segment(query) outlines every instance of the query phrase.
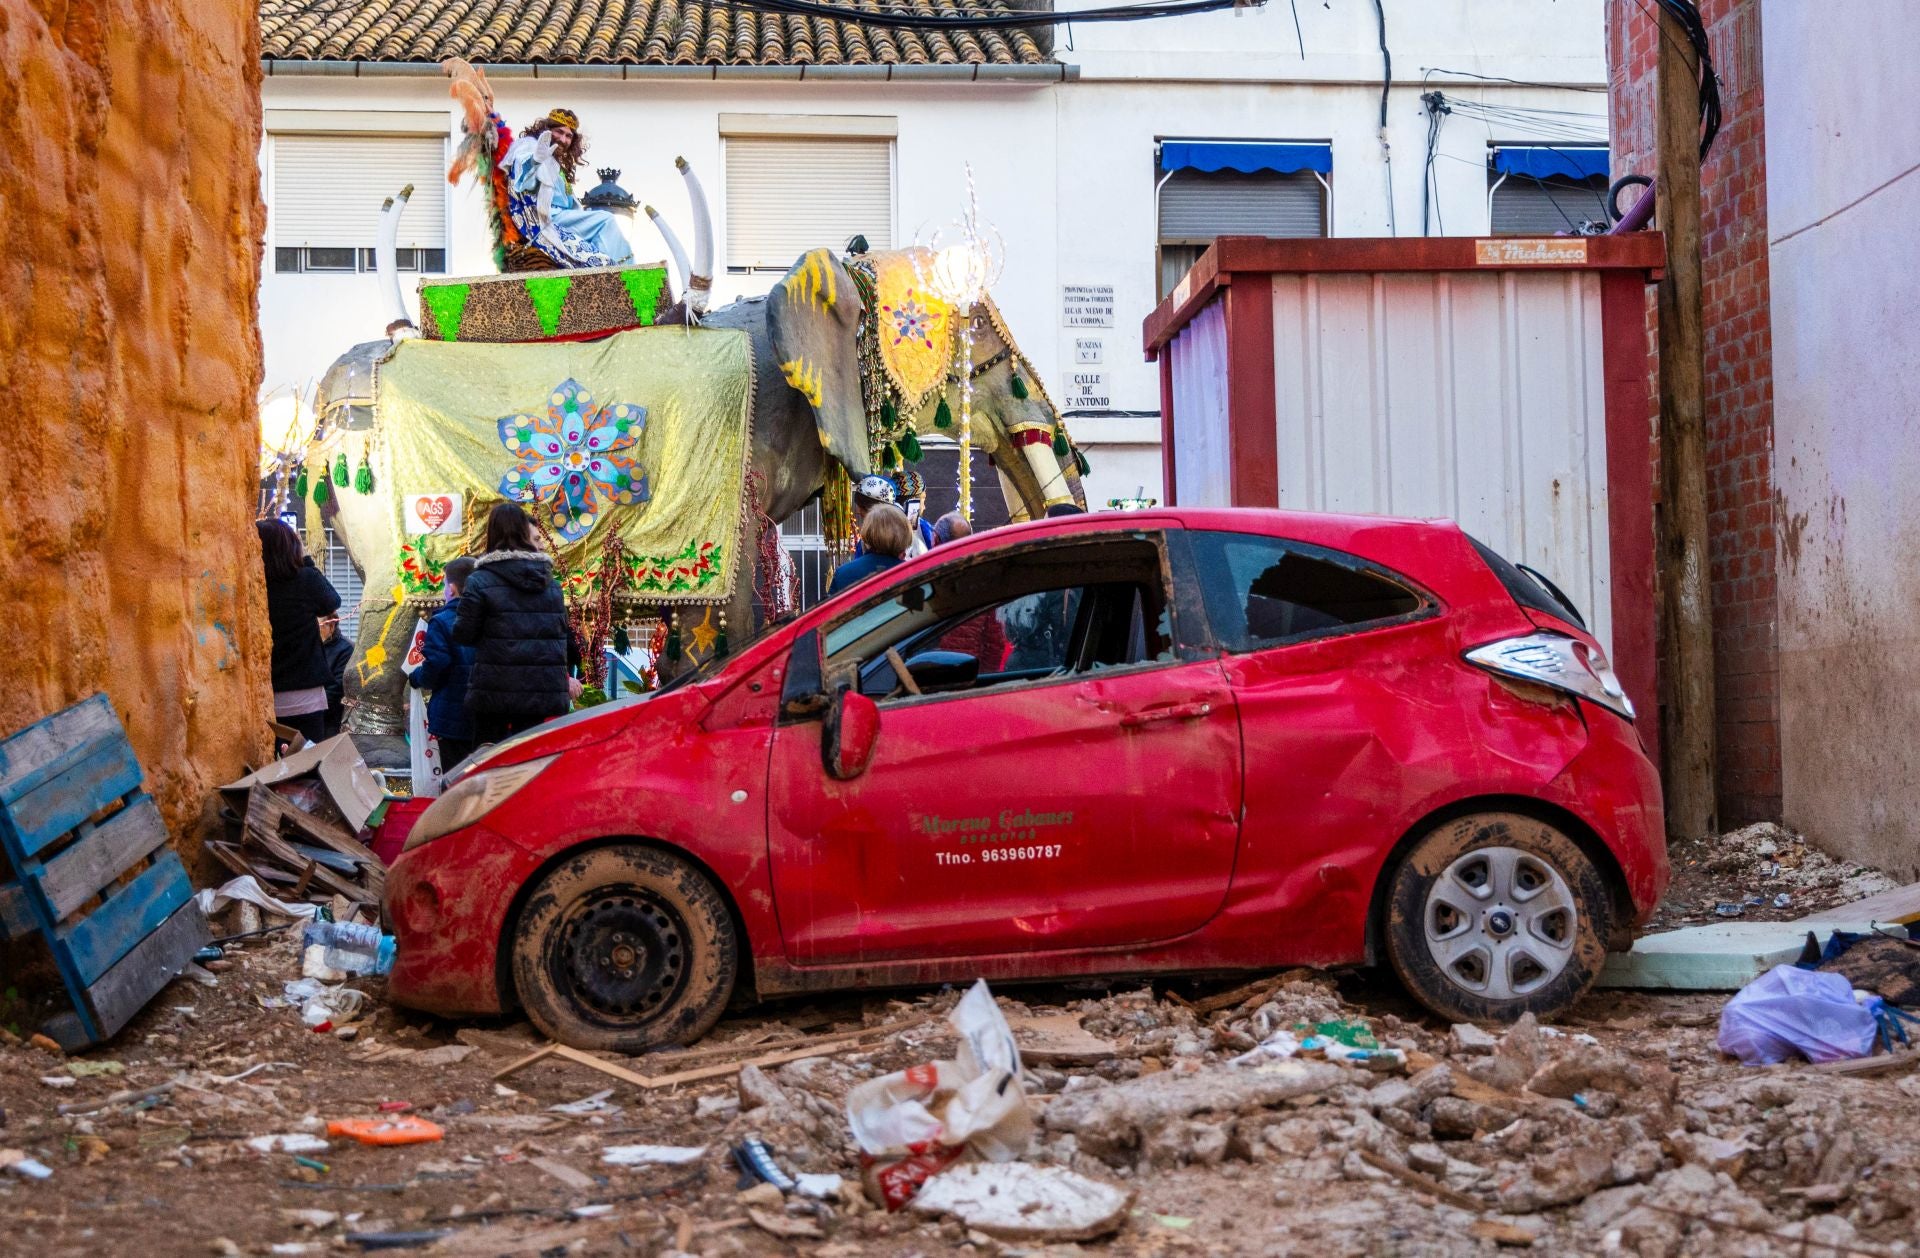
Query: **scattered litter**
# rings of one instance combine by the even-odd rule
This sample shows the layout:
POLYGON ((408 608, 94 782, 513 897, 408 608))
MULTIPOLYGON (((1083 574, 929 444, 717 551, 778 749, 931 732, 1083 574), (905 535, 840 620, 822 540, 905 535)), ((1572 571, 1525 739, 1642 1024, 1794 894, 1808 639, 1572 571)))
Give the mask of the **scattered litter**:
POLYGON ((956 1217, 964 1226, 1002 1240, 1038 1240, 1064 1242, 1095 1239, 1117 1230, 1126 1219, 1132 1193, 1061 1167, 1012 1162, 998 1164, 969 1162, 951 1168, 925 1182, 910 1204, 915 1212, 956 1217))
POLYGON ((1029 1067, 1042 1066, 1052 1067, 1090 1065, 1113 1058, 1119 1047, 1110 1040, 1091 1034, 1083 1027, 1081 1017, 1072 1013, 1041 1016, 1019 1015, 1009 1019, 1010 1028, 1016 1039, 1023 1062, 1029 1067))
POLYGON ((58 1089, 71 1088, 77 1085, 77 1079, 70 1076, 41 1076, 39 1082, 48 1087, 58 1089))
POLYGON ((1725 918, 1738 917, 1743 915, 1746 907, 1743 903, 1735 902, 1720 902, 1715 904, 1714 913, 1718 916, 1725 918))
POLYGON ((1780 892, 1773 897, 1772 904, 1774 908, 1781 909, 1790 907, 1792 903, 1792 896, 1786 892, 1780 892))
POLYGON ((330 1165, 314 1159, 297 1155, 294 1159, 295 1164, 304 1168, 323 1174, 330 1173, 330 1165))
POLYGON ((618 1112, 620 1107, 608 1104, 608 1099, 613 1093, 613 1089, 607 1089, 576 1101, 556 1104, 547 1107, 550 1112, 579 1116, 598 1113, 618 1112))
POLYGON ((529 1164, 573 1190, 578 1191, 588 1191, 598 1187, 597 1181, 592 1177, 566 1164, 549 1157, 537 1156, 529 1159, 529 1164))
POLYGON ((347 1233, 344 1238, 346 1243, 364 1250, 379 1250, 413 1248, 424 1248, 454 1234, 451 1230, 435 1230, 431 1231, 347 1233))
POLYGON ((1780 965, 1732 996, 1722 1012, 1717 1042, 1720 1050, 1748 1064, 1773 1064, 1803 1057, 1816 1063, 1869 1055, 1879 1029, 1872 1011, 1856 998, 1851 984, 1841 975, 1805 970, 1792 965, 1780 965))
POLYGON ((587 1219, 603 1217, 612 1213, 615 1207, 611 1204, 600 1203, 575 1207, 569 1211, 570 1216, 576 1219, 587 1219))
POLYGON ((312 1134, 296 1132, 292 1133, 272 1134, 253 1137, 246 1141, 248 1147, 262 1153, 282 1152, 295 1154, 322 1151, 330 1147, 326 1140, 312 1134))
POLYGON ((82 1078, 125 1074, 125 1065, 118 1060, 95 1061, 76 1059, 68 1061, 66 1068, 69 1074, 77 1078, 82 1078))
POLYGON ((707 1152, 708 1146, 691 1147, 643 1144, 606 1147, 602 1152, 602 1161, 609 1164, 626 1166, 647 1165, 683 1165, 697 1161, 707 1152))
POLYGON ((733 1157, 742 1172, 743 1180, 749 1178, 770 1184, 783 1193, 793 1190, 797 1185, 795 1180, 779 1165, 770 1147, 758 1137, 748 1137, 732 1150, 733 1157))
POLYGON ((0 1169, 24 1178, 43 1180, 51 1178, 53 1173, 52 1169, 18 1149, 0 1149, 0 1169))
POLYGON ((876 1202, 893 1211, 911 1199, 925 1181, 969 1151, 992 1162, 1008 1162, 1025 1154, 1034 1125, 1026 1100, 1019 1050, 986 981, 979 979, 953 1009, 948 1020, 960 1037, 958 1060, 927 1063, 861 1083, 848 1092, 845 1104, 849 1123, 861 1150, 867 1190, 876 1202))
POLYGON ((839 1196, 844 1185, 844 1180, 840 1175, 828 1173, 800 1173, 794 1177, 798 1193, 802 1196, 818 1200, 833 1200, 839 1196))
POLYGON ((1290 1031, 1280 1030, 1275 1032, 1253 1048, 1231 1059, 1231 1065, 1256 1065, 1264 1062, 1291 1059, 1302 1050, 1302 1042, 1290 1031))
POLYGON ((438 1125, 409 1114, 385 1118, 331 1120, 327 1125, 327 1135, 350 1138, 364 1144, 383 1147, 435 1142, 443 1139, 443 1131, 438 1125))

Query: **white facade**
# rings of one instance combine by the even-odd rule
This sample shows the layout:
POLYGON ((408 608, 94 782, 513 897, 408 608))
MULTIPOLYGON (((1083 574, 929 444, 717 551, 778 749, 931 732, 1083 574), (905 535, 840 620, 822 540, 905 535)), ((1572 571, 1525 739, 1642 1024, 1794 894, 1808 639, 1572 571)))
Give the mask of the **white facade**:
MULTIPOLYGON (((968 73, 968 67, 896 67, 891 82, 802 71, 800 67, 578 67, 492 72, 500 113, 517 128, 561 104, 580 113, 592 167, 618 167, 627 191, 658 208, 685 241, 692 237, 690 214, 672 159, 685 156, 705 182, 716 222, 716 304, 770 287, 774 273, 728 274, 723 115, 802 115, 823 134, 835 134, 834 117, 893 120, 893 244, 902 245, 961 210, 965 164, 972 165, 982 211, 1005 237, 1006 269, 994 295, 1094 465, 1088 488, 1094 505, 1137 491, 1161 498, 1158 370, 1141 356, 1140 323, 1157 301, 1156 143, 1163 139, 1241 139, 1330 144, 1328 231, 1335 236, 1419 235, 1427 186, 1425 89, 1531 110, 1563 110, 1568 135, 1587 127, 1604 143, 1605 79, 1601 0, 1383 1, 1393 69, 1384 155, 1380 127, 1382 61, 1373 4, 1336 0, 1152 22, 1059 28, 1055 55, 1065 68, 1053 80, 953 81, 915 72, 968 73), (1063 285, 1112 287, 1112 326, 1065 326, 1063 285), (1091 405, 1073 402, 1075 375, 1091 405)), ((452 151, 457 125, 443 78, 423 67, 272 62, 262 88, 267 122, 262 164, 270 221, 260 305, 268 394, 304 387, 347 345, 379 336, 387 319, 372 274, 276 274, 273 168, 277 137, 316 128, 350 133, 365 125, 438 130, 452 151)), ((1488 230, 1488 145, 1540 142, 1535 124, 1453 116, 1443 124, 1431 169, 1432 234, 1482 234, 1488 230)), ((471 183, 446 195, 444 228, 449 274, 493 270, 482 201, 471 183)), ((643 216, 628 231, 639 258, 663 258, 666 252, 643 216)))
POLYGON ((1819 9, 1769 0, 1761 5, 1765 81, 1766 209, 1773 365, 1773 471, 1777 500, 1781 758, 1784 820, 1850 857, 1907 875, 1920 866, 1920 782, 1907 732, 1920 717, 1920 580, 1911 559, 1920 549, 1920 336, 1913 331, 1913 276, 1920 271, 1920 120, 1896 86, 1911 79, 1910 52, 1920 41, 1920 9, 1892 0, 1860 4, 1840 29, 1822 21, 1819 9), (1809 40, 1821 41, 1821 57, 1802 57, 1809 40))

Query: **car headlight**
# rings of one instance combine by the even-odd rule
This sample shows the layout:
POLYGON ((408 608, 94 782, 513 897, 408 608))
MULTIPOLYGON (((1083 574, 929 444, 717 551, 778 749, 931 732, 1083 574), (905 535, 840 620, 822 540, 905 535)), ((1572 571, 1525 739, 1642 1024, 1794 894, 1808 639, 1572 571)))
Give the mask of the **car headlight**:
POLYGON ((462 777, 451 786, 418 818, 403 847, 403 853, 479 821, 529 783, 559 757, 554 755, 504 767, 480 770, 462 777))
POLYGON ((1632 721, 1636 712, 1605 655, 1599 649, 1560 634, 1538 633, 1491 643, 1465 653, 1466 660, 1486 670, 1535 683, 1594 702, 1632 721))

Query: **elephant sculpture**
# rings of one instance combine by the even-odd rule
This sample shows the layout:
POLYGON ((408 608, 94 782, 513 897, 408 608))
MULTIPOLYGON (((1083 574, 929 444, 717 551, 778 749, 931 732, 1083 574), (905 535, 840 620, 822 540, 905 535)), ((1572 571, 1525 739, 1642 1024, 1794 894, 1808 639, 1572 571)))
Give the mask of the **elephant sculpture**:
MULTIPOLYGON (((817 248, 803 256, 767 296, 744 299, 707 313, 678 306, 679 316, 710 328, 740 329, 751 340, 754 375, 749 482, 761 488, 755 507, 763 523, 785 520, 824 490, 835 458, 855 480, 873 470, 859 344, 866 302, 849 269, 851 258, 817 248)), ((1058 414, 988 298, 972 310, 971 445, 993 458, 1010 517, 1022 521, 1068 504, 1085 509, 1078 455, 1036 435, 1060 431, 1058 414)), ((308 508, 332 526, 363 574, 365 593, 355 654, 347 672, 348 728, 361 736, 399 735, 404 730, 405 680, 398 667, 417 614, 396 598, 398 544, 391 505, 379 497, 335 492, 323 506, 308 508)), ((359 431, 376 440, 372 381, 388 342, 369 342, 343 355, 322 379, 316 410, 322 418, 318 457, 338 433, 359 431)), ((960 413, 958 362, 943 383, 908 420, 916 433, 934 433, 939 412, 960 413)), ((722 623, 755 627, 755 580, 743 569, 722 623)), ((684 662, 699 664, 722 648, 689 638, 684 662)), ((696 216, 696 257, 711 258, 710 225, 696 216)), ((689 277, 683 249, 669 237, 669 251, 689 277)), ((696 207, 705 203, 685 166, 696 207)), ((496 348, 503 356, 515 352, 509 343, 496 348)))

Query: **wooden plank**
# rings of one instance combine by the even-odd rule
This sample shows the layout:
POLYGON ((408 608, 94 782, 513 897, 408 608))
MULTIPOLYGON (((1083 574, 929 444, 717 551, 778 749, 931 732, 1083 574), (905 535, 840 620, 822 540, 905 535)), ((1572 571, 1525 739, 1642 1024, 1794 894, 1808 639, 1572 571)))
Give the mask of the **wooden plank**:
POLYGON ((1798 919, 1805 923, 1878 921, 1883 924, 1907 924, 1920 920, 1920 883, 1913 883, 1798 919))
POLYGON ((143 792, 130 804, 48 862, 40 878, 41 887, 52 906, 55 919, 66 918, 110 882, 167 841, 167 829, 152 798, 143 792))
MULTIPOLYGON (((246 825, 249 837, 260 838, 271 835, 286 852, 273 852, 295 870, 304 870, 311 862, 297 853, 292 844, 281 838, 281 824, 291 824, 300 835, 360 861, 364 892, 357 889, 346 894, 378 901, 384 892, 385 865, 371 850, 358 843, 343 827, 306 813, 270 787, 262 785, 250 789, 246 825)), ((329 877, 349 886, 341 877, 330 873, 329 877)))
POLYGON ((1451 1188, 1430 1177, 1365 1149, 1359 1149, 1355 1152, 1364 1163, 1400 1181, 1417 1190, 1464 1211, 1478 1215, 1488 1209, 1487 1203, 1451 1188))
POLYGON ((95 746, 93 753, 71 768, 37 786, 7 806, 22 849, 14 854, 15 862, 34 855, 75 828, 103 806, 139 787, 144 775, 123 735, 95 746))
POLYGON ((100 977, 88 990, 86 998, 103 1039, 112 1037, 191 961, 193 954, 210 942, 210 929, 196 901, 190 899, 100 977))
MULTIPOLYGON (((297 872, 308 869, 313 863, 301 858, 289 842, 280 836, 279 827, 282 817, 290 815, 303 815, 289 802, 266 786, 256 786, 250 789, 245 828, 246 841, 260 850, 290 871, 297 872)), ((313 866, 313 881, 333 892, 359 903, 378 903, 385 880, 370 869, 367 876, 368 886, 358 885, 323 868, 313 866)))
POLYGON ((44 719, 0 742, 0 804, 8 804, 86 758, 101 743, 123 732, 117 715, 104 694, 99 694, 44 719))
POLYGON ((37 933, 38 929, 27 903, 24 889, 17 883, 0 884, 0 941, 22 938, 37 933))
POLYGON ((102 905, 83 920, 57 931, 57 948, 65 950, 82 985, 90 987, 118 961, 191 898, 192 891, 184 869, 176 854, 169 851, 128 885, 113 892, 102 905))

